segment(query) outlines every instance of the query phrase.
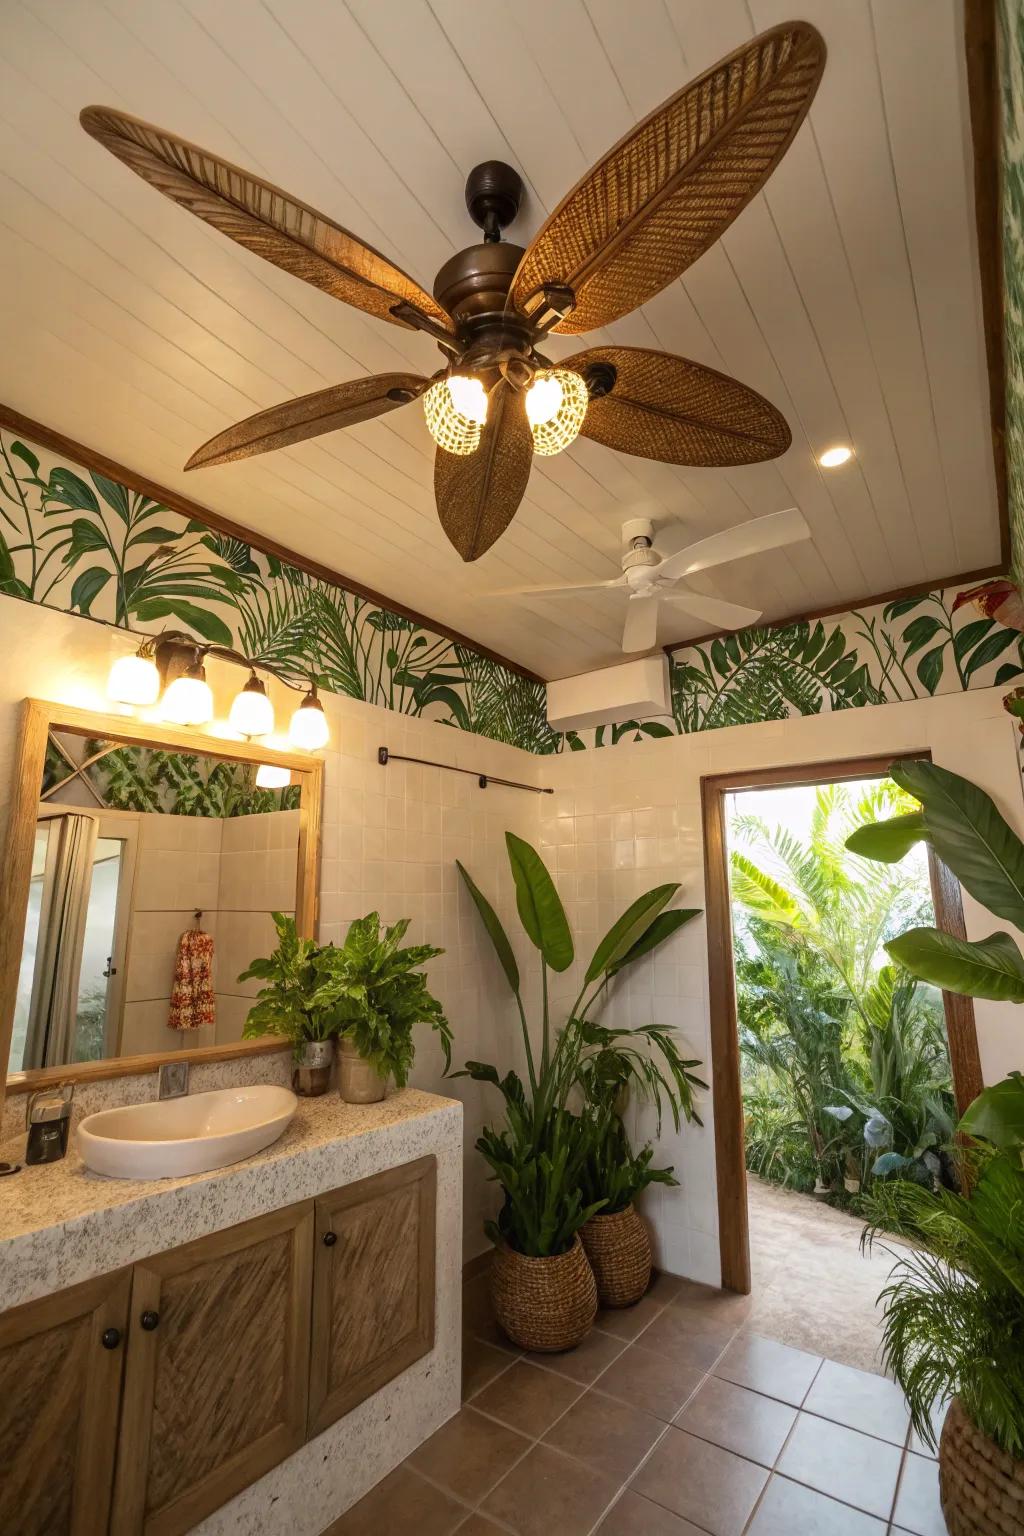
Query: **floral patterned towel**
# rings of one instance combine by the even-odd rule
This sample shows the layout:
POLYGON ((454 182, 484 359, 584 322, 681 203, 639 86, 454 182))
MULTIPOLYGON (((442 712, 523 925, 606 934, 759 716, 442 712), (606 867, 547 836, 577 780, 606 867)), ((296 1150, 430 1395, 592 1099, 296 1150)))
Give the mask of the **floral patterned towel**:
POLYGON ((213 937, 197 929, 190 929, 181 934, 178 943, 174 982, 171 995, 168 1027, 177 1030, 192 1030, 215 1024, 215 1005, 212 984, 213 937))

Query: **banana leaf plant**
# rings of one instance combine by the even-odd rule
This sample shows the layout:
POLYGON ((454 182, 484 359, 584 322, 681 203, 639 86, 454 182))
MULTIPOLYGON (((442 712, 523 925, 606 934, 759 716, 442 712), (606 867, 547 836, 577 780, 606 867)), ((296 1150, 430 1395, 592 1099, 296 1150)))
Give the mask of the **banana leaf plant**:
POLYGON ((493 907, 461 863, 456 864, 493 945, 519 1013, 528 1083, 512 1070, 501 1076, 494 1065, 470 1060, 461 1074, 497 1087, 505 1100, 506 1124, 501 1130, 487 1129, 476 1144, 504 1191, 505 1202, 497 1223, 488 1223, 488 1234, 531 1256, 541 1257, 564 1251, 596 1207, 582 1205, 581 1170, 589 1149, 588 1122, 568 1112, 573 1092, 607 1103, 611 1089, 633 1084, 656 1104, 659 1116, 667 1103, 676 1126, 696 1117, 693 1089, 707 1087, 692 1071, 700 1062, 681 1056, 672 1031, 659 1025, 609 1028, 590 1016, 605 999, 615 977, 699 915, 698 909, 667 909, 679 890, 679 883, 662 884, 643 894, 626 910, 597 946, 564 1026, 553 1031, 549 995, 549 972, 564 973, 575 961, 575 947, 563 906, 543 861, 530 844, 507 832, 506 845, 516 893, 517 913, 527 937, 540 954, 541 1008, 539 1055, 533 1048, 514 950, 493 907))

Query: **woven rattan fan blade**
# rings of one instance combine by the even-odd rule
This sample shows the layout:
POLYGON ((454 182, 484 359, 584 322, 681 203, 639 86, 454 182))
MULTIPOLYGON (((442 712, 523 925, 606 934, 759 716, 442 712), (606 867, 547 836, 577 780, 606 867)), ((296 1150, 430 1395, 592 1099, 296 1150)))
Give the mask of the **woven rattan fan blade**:
POLYGON ((781 159, 808 110, 825 65, 825 44, 811 25, 797 21, 770 29, 742 47, 677 93, 628 134, 577 184, 545 223, 523 257, 513 283, 512 299, 529 314, 544 285, 570 288, 576 307, 553 329, 577 335, 608 324, 649 300, 709 248, 763 185, 781 159))
POLYGON ((533 443, 522 394, 500 380, 490 392, 487 418, 477 450, 467 455, 454 455, 438 447, 435 460, 435 495, 440 521, 444 531, 464 561, 472 562, 488 550, 510 524, 524 495, 532 463, 533 443))
POLYGON ((610 448, 659 461, 692 466, 711 467, 756 463, 779 456, 791 445, 791 432, 785 419, 777 409, 756 392, 728 376, 674 355, 638 348, 609 346, 590 349, 560 362, 561 367, 574 369, 586 378, 595 365, 610 365, 616 373, 610 393, 589 400, 582 433, 610 448))
POLYGON ((103 106, 89 106, 79 116, 83 128, 114 155, 163 194, 264 259, 361 310, 396 324, 408 325, 391 312, 397 304, 408 303, 451 332, 452 320, 430 295, 391 262, 324 215, 271 184, 197 146, 149 123, 103 106))
POLYGON ((365 421, 387 413, 416 398, 426 389, 430 381, 418 374, 390 373, 351 381, 284 402, 253 415, 219 433, 199 448, 186 463, 185 470, 208 467, 258 455, 365 421))

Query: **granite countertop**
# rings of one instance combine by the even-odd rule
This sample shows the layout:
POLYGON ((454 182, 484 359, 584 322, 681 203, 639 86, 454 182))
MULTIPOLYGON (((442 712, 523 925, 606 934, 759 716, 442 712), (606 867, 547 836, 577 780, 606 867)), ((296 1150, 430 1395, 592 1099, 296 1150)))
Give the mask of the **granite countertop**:
MULTIPOLYGON (((349 1105, 332 1092, 316 1099, 299 1099, 295 1116, 285 1133, 270 1147, 238 1163, 199 1174, 146 1181, 108 1178, 88 1171, 73 1146, 59 1163, 22 1168, 20 1173, 0 1180, 0 1310, 298 1201, 432 1152, 439 1142, 461 1137, 462 1106, 458 1101, 407 1088, 374 1105, 349 1105)), ((25 1137, 21 1136, 0 1146, 0 1159, 23 1162, 25 1137)))

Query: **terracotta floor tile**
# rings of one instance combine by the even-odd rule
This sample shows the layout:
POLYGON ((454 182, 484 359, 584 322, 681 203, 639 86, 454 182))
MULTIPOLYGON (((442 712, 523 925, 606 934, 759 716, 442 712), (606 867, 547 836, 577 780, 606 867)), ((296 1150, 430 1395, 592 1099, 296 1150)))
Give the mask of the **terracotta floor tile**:
POLYGON ((822 1365, 802 1405, 804 1410, 901 1446, 905 1445, 909 1424, 909 1417, 902 1391, 896 1383, 887 1378, 826 1360, 822 1365))
POLYGON ((938 1462, 928 1457, 911 1454, 906 1457, 902 1469, 893 1518, 896 1526, 917 1536, 945 1536, 946 1524, 942 1513, 939 1495, 938 1462))
POLYGON ((704 1372, 698 1368, 679 1364, 671 1358, 648 1349, 639 1341, 627 1349, 598 1377, 595 1384, 598 1389, 655 1415, 669 1423, 705 1378, 704 1372))
POLYGON ((889 1519, 902 1455, 899 1449, 875 1438, 802 1412, 777 1465, 777 1472, 883 1519, 889 1519))
POLYGON ((753 1306, 752 1297, 723 1289, 687 1281, 682 1283, 678 1292, 671 1302, 672 1307, 682 1311, 704 1316, 710 1321, 741 1326, 753 1306))
POLYGON ((332 1536, 380 1536, 384 1531, 390 1536, 451 1536, 466 1514, 466 1509, 410 1470, 403 1464, 385 1478, 331 1527, 332 1536))
POLYGON ((530 1443, 526 1438, 470 1407, 464 1408, 418 1448, 408 1460, 408 1464, 471 1505, 480 1501, 526 1451, 530 1443))
POLYGON ((644 1457, 666 1429, 662 1420, 590 1388, 544 1437, 544 1442, 613 1477, 623 1484, 630 1478, 644 1457))
POLYGON ((671 1427, 632 1481, 632 1490, 667 1508, 716 1536, 740 1536, 769 1475, 764 1468, 671 1427))
POLYGON ((663 1310, 654 1320, 643 1336, 644 1346, 674 1360, 678 1364, 706 1371, 712 1366, 736 1334, 736 1327, 709 1320, 692 1313, 688 1313, 672 1305, 663 1310))
POLYGON ((507 1536, 506 1532, 500 1527, 484 1517, 479 1512, 475 1512, 461 1525, 457 1529, 456 1536, 507 1536))
POLYGON ((669 1511, 632 1492, 627 1490, 598 1528, 596 1536, 706 1536, 706 1533, 669 1511))
POLYGON ((745 1536, 886 1536, 886 1523, 776 1474, 771 1478, 745 1536))
POLYGON ((464 1400, 471 1397, 500 1373, 507 1370, 515 1358, 508 1353, 467 1334, 463 1341, 462 1366, 462 1394, 464 1400))
POLYGON ((517 1360, 496 1380, 474 1398, 473 1405, 531 1438, 539 1439, 584 1391, 583 1386, 562 1375, 542 1369, 523 1360, 517 1360))
POLYGON ((675 1424, 683 1430, 769 1468, 774 1465, 796 1420, 798 1410, 779 1401, 711 1375, 676 1417, 675 1424))
POLYGON ((595 1329, 590 1332, 576 1349, 557 1354, 527 1353, 524 1358, 570 1378, 584 1385, 589 1385, 626 1347, 625 1342, 595 1329))
POLYGON ((647 1297, 653 1297, 666 1304, 672 1301, 684 1286, 690 1283, 677 1276, 659 1271, 654 1271, 647 1293, 647 1297))
POLYGON ((512 1528, 520 1536, 587 1536, 602 1513, 618 1492, 618 1482, 542 1444, 534 1447, 524 1459, 513 1468, 484 1501, 483 1510, 512 1528))
POLYGON ((822 1362, 819 1357, 752 1333, 740 1333, 712 1369, 715 1375, 797 1406, 802 1403, 822 1362))
POLYGON ((638 1337, 664 1309, 667 1303, 649 1291, 636 1305, 627 1308, 603 1309, 597 1315, 596 1326, 602 1331, 624 1340, 632 1340, 638 1337))

